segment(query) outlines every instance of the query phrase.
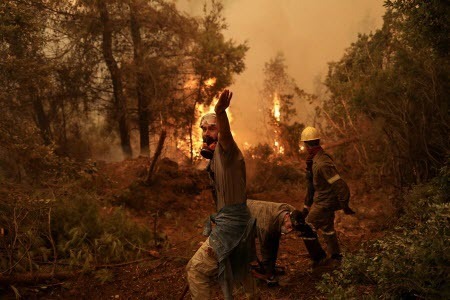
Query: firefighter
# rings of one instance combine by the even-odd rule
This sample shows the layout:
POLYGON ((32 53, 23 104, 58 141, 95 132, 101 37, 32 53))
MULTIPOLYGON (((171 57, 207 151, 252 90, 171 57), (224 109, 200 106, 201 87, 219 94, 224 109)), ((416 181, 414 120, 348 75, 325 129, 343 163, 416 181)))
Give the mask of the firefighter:
MULTIPOLYGON (((331 156, 324 151, 320 144, 320 137, 317 130, 313 127, 306 127, 301 134, 301 140, 305 145, 308 152, 308 157, 306 163, 307 185, 307 194, 304 203, 303 214, 306 218, 306 223, 310 225, 314 231, 320 230, 322 234, 327 247, 327 252, 332 261, 340 262, 342 258, 336 232, 334 227, 335 211, 342 209, 346 215, 350 215, 355 213, 349 206, 350 192, 347 184, 340 176, 331 156)), ((319 264, 323 259, 316 259, 312 264, 319 264)), ((321 254, 316 256, 320 258, 321 254)))
POLYGON ((246 204, 246 174, 244 158, 232 136, 226 112, 233 94, 226 89, 220 96, 215 108, 215 113, 209 113, 203 116, 200 123, 204 142, 201 155, 210 160, 207 169, 211 182, 217 214, 211 215, 205 226, 204 235, 209 236, 188 263, 186 268, 190 294, 193 299, 209 299, 211 283, 218 278, 225 299, 232 299, 232 293, 233 283, 240 282, 244 287, 248 299, 257 299, 258 297, 255 281, 250 272, 250 262, 256 258, 255 247, 255 220, 251 217, 246 204), (215 225, 211 230, 211 224, 215 225))

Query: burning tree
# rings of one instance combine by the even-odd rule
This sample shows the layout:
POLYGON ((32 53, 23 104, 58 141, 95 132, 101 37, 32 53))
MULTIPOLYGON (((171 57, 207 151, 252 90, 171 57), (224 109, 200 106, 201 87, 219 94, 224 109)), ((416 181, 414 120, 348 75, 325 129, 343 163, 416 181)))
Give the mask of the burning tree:
POLYGON ((292 120, 297 116, 296 103, 303 103, 310 102, 314 99, 313 95, 307 93, 298 87, 294 79, 288 75, 284 55, 279 52, 275 57, 265 64, 264 71, 265 81, 264 79, 263 97, 264 123, 270 125, 267 129, 267 138, 274 149, 275 153, 296 157, 299 152, 299 146, 300 134, 304 127, 304 124, 292 120))
POLYGON ((199 154, 199 150, 202 142, 200 134, 195 132, 199 127, 199 119, 202 114, 213 110, 216 100, 215 96, 221 91, 232 83, 234 74, 240 74, 245 68, 244 60, 248 47, 245 43, 241 44, 237 44, 232 40, 226 40, 222 32, 228 28, 222 15, 223 7, 222 3, 217 1, 211 1, 211 7, 204 6, 204 16, 200 22, 195 46, 193 50, 189 66, 190 76, 184 86, 185 94, 189 95, 185 100, 185 109, 184 113, 185 117, 183 127, 187 128, 187 137, 176 146, 184 151, 186 142, 188 145, 191 162, 199 154))

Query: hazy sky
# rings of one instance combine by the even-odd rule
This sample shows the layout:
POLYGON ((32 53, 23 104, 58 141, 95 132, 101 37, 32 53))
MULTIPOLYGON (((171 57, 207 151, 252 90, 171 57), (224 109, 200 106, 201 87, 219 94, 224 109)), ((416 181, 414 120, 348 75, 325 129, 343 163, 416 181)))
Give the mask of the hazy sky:
MULTIPOLYGON (((239 42, 247 41, 250 48, 246 57, 246 70, 240 75, 235 77, 235 83, 229 88, 235 93, 230 107, 234 118, 232 126, 236 139, 239 143, 248 142, 254 145, 259 139, 256 133, 262 125, 257 122, 259 112, 257 103, 261 95, 263 76, 262 71, 265 63, 279 52, 284 53, 288 67, 288 72, 296 81, 299 86, 308 92, 314 92, 314 83, 317 79, 326 75, 328 62, 339 60, 348 46, 357 39, 357 33, 368 33, 382 27, 382 17, 384 13, 383 0, 224 0, 224 15, 229 26, 225 34, 229 38, 239 42)), ((192 15, 201 15, 204 0, 177 0, 179 7, 192 15)), ((305 123, 310 121, 303 112, 299 121, 305 123)), ((302 107, 296 109, 301 112, 302 107)), ((307 110, 312 108, 303 108, 307 110)))

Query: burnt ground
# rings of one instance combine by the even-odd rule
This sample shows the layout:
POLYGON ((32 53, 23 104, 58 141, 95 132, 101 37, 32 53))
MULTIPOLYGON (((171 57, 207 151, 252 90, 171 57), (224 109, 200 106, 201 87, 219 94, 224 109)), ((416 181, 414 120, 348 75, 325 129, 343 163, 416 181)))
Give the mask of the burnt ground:
MULTIPOLYGON (((21 295, 29 299, 179 299, 186 284, 185 265, 205 239, 201 234, 203 224, 206 217, 214 211, 213 201, 207 186, 206 174, 199 170, 184 169, 169 161, 163 162, 154 184, 150 187, 136 184, 145 174, 148 159, 139 158, 118 163, 100 164, 99 171, 103 176, 108 176, 110 184, 104 187, 101 192, 111 206, 126 205, 131 218, 161 232, 166 242, 148 248, 149 255, 142 261, 107 269, 108 280, 101 284, 96 272, 87 273, 65 281, 54 281, 20 289, 21 295)), ((354 216, 345 216, 341 212, 337 212, 336 225, 344 254, 349 255, 361 247, 361 243, 380 236, 383 228, 388 221, 391 210, 382 190, 372 194, 363 192, 357 181, 349 181, 349 185, 352 191, 352 206, 358 213, 354 216)), ((315 285, 321 278, 322 272, 313 273, 309 272, 309 259, 302 240, 292 233, 281 238, 278 263, 286 268, 286 275, 280 277, 280 286, 268 288, 264 283, 259 283, 262 299, 310 299, 320 296, 316 290, 315 285)), ((304 192, 301 186, 297 189, 288 188, 249 196, 249 198, 285 202, 299 208, 303 205, 304 192)), ((216 284, 214 291, 215 299, 221 299, 221 294, 216 284)), ((237 290, 236 299, 246 299, 241 291, 237 290)), ((15 299, 14 292, 2 297, 15 299)), ((191 299, 188 292, 184 299, 191 299)), ((332 270, 322 270, 327 273, 332 270)))

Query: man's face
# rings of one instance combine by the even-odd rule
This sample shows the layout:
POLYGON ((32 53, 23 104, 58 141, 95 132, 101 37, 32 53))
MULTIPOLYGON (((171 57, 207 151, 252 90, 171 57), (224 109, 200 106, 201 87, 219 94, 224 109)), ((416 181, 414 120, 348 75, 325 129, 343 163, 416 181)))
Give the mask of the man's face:
POLYGON ((290 219, 289 213, 286 213, 284 217, 284 221, 283 224, 281 228, 281 232, 282 234, 286 234, 290 233, 293 229, 293 227, 292 223, 290 219))
POLYGON ((203 123, 201 127, 202 131, 202 136, 204 141, 207 140, 207 137, 211 138, 216 141, 218 140, 218 130, 216 124, 211 124, 205 123, 204 125, 203 123))
POLYGON ((203 143, 201 153, 202 156, 208 159, 212 159, 215 148, 217 144, 218 138, 218 129, 216 123, 216 117, 212 115, 206 115, 202 120, 201 127, 202 131, 203 143))

